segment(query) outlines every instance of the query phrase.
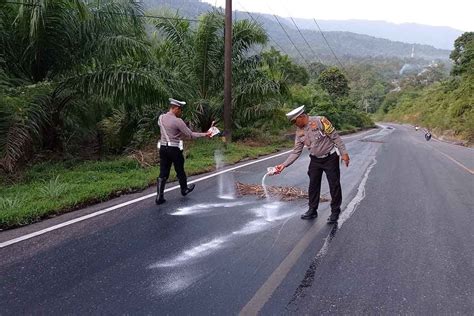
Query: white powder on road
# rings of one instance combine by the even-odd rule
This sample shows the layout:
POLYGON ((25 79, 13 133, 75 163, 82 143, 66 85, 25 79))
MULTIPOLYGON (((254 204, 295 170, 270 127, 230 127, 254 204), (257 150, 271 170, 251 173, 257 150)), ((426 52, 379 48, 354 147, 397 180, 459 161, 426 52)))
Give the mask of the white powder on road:
POLYGON ((186 207, 179 208, 174 212, 170 213, 170 215, 175 215, 179 216, 199 214, 222 210, 223 208, 227 208, 246 205, 252 203, 247 201, 235 201, 237 202, 214 203, 207 203, 198 204, 186 207))

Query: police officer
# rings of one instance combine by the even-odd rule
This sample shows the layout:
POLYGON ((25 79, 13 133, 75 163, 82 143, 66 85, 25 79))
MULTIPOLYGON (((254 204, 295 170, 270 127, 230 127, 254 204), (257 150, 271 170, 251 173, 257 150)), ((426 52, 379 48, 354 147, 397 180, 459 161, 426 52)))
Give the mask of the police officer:
POLYGON ((186 102, 177 100, 170 98, 169 100, 170 106, 169 111, 159 117, 158 123, 160 127, 161 138, 159 143, 160 163, 160 174, 157 180, 157 196, 155 201, 158 205, 167 202, 164 198, 164 193, 166 182, 169 176, 171 166, 173 163, 181 189, 181 194, 184 196, 193 191, 195 184, 188 185, 186 175, 184 169, 183 142, 182 137, 194 138, 210 136, 210 132, 206 133, 201 133, 193 132, 189 129, 181 118, 183 110, 186 102))
POLYGON ((318 216, 317 210, 319 204, 322 174, 324 170, 329 184, 331 199, 331 215, 328 219, 328 223, 332 224, 337 222, 341 210, 342 194, 340 182, 340 173, 338 156, 336 152, 336 148, 338 149, 346 166, 348 167, 350 159, 343 142, 341 138, 329 120, 323 116, 308 116, 304 111, 304 105, 303 105, 286 114, 287 118, 297 126, 294 149, 288 158, 281 164, 276 166, 276 173, 281 173, 282 170, 292 164, 300 155, 304 146, 309 148, 311 161, 309 166, 308 173, 310 179, 309 188, 309 210, 300 217, 303 219, 312 219, 318 216))

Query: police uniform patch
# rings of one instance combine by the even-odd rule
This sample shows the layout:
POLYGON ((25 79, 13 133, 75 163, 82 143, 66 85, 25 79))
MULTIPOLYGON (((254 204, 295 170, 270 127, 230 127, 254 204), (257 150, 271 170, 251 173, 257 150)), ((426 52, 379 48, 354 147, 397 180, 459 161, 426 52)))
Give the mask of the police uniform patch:
POLYGON ((325 134, 331 134, 334 130, 334 128, 329 120, 325 117, 321 117, 321 122, 323 125, 323 129, 325 134))
POLYGON ((317 123, 314 121, 310 123, 311 128, 313 129, 317 129, 318 127, 317 123))

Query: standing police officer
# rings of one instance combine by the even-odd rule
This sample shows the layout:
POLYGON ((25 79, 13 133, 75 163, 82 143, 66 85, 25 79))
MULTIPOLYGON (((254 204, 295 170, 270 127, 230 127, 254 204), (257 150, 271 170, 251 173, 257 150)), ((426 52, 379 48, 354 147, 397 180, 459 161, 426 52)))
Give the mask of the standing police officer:
POLYGON ((300 155, 305 145, 309 148, 311 161, 309 166, 308 173, 310 179, 309 188, 309 210, 300 217, 303 219, 312 219, 318 216, 317 210, 319 204, 322 174, 324 170, 329 184, 331 199, 331 215, 328 219, 329 224, 336 223, 341 212, 342 194, 340 182, 340 173, 338 156, 336 152, 336 148, 338 149, 346 166, 348 167, 350 159, 343 142, 339 135, 328 119, 323 116, 308 116, 304 111, 304 106, 301 106, 286 114, 287 118, 297 126, 294 149, 286 161, 276 167, 276 173, 281 173, 282 170, 292 164, 300 155))
POLYGON ((170 106, 169 111, 159 117, 158 123, 160 127, 161 138, 159 143, 160 163, 160 174, 157 180, 157 191, 156 204, 162 204, 166 202, 164 195, 165 185, 170 173, 171 166, 173 163, 181 189, 181 194, 184 196, 193 191, 195 184, 187 185, 187 178, 184 169, 183 142, 182 137, 194 138, 210 136, 210 132, 206 133, 201 133, 193 132, 189 129, 181 118, 184 106, 186 102, 180 101, 170 98, 169 100, 170 106))

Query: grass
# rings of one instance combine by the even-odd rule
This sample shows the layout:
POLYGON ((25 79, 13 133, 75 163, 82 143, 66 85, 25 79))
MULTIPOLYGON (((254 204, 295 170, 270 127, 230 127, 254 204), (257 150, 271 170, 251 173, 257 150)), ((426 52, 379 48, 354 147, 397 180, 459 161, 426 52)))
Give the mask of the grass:
MULTIPOLYGON (((106 160, 96 161, 76 161, 46 162, 35 165, 24 171, 20 180, 13 184, 3 184, 0 189, 0 229, 7 229, 29 224, 59 214, 130 192, 142 190, 154 184, 159 173, 159 164, 148 167, 144 167, 137 161, 131 158, 123 157, 114 157, 106 160)), ((233 143, 224 148, 223 143, 217 139, 209 140, 198 140, 191 142, 185 151, 186 159, 185 168, 188 176, 215 170, 214 151, 222 150, 226 164, 232 164, 247 158, 256 158, 262 155, 273 153, 283 148, 290 148, 293 142, 282 140, 258 146, 254 144, 233 143)), ((171 180, 176 178, 172 169, 171 180)))
POLYGON ((376 120, 395 121, 420 125, 429 129, 439 135, 451 136, 455 139, 462 140, 468 145, 474 145, 474 76, 470 75, 457 80, 451 80, 441 83, 436 83, 423 89, 419 89, 403 91, 393 95, 395 102, 393 106, 388 113, 378 113, 376 120))

